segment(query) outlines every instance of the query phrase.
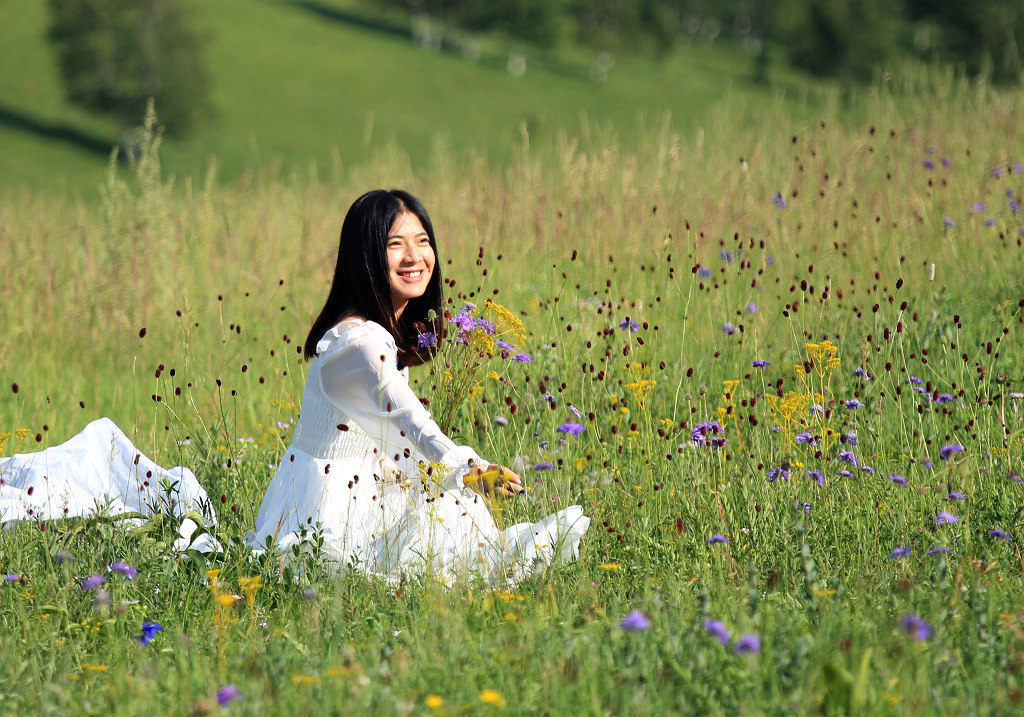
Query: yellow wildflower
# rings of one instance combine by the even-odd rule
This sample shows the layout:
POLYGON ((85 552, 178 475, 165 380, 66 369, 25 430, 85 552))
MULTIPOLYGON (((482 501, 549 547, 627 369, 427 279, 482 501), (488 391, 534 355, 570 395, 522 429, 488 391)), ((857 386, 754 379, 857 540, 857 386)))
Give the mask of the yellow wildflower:
POLYGON ((428 708, 433 709, 437 709, 441 707, 444 701, 442 697, 436 694, 430 694, 425 699, 425 704, 428 708))
POLYGON ((487 688, 481 691, 480 694, 480 700, 485 703, 499 707, 503 707, 506 705, 506 701, 500 693, 495 690, 487 688))

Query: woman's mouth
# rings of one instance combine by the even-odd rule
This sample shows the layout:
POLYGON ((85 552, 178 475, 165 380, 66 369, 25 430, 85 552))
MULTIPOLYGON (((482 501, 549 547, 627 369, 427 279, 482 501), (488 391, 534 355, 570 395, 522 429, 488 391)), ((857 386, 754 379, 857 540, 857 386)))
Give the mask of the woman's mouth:
POLYGON ((419 280, 423 274, 423 270, 416 270, 412 271, 402 271, 398 272, 398 276, 404 280, 408 282, 415 282, 419 280))

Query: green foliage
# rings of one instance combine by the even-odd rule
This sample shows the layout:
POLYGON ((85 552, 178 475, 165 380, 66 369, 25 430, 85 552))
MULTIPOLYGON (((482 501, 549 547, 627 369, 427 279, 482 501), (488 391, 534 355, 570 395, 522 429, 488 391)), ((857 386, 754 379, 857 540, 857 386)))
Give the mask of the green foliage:
POLYGON ((49 38, 57 50, 58 65, 67 96, 70 101, 92 111, 111 116, 124 128, 135 126, 142 118, 148 102, 153 100, 169 132, 183 134, 208 112, 208 77, 203 60, 203 42, 190 27, 183 7, 175 0, 50 0, 51 21, 49 38))

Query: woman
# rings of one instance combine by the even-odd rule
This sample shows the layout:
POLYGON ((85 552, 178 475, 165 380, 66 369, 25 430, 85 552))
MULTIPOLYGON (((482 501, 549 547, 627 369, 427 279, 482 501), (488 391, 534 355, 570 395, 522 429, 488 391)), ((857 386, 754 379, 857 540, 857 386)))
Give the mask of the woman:
POLYGON ((589 520, 576 505, 533 525, 523 524, 499 531, 483 499, 466 484, 499 498, 522 493, 521 478, 509 469, 483 461, 470 447, 458 446, 445 436, 409 387, 407 368, 432 359, 433 349, 417 347, 420 332, 440 333, 442 284, 432 223, 420 202, 407 192, 376 190, 363 195, 351 207, 342 226, 336 269, 328 299, 305 341, 305 355, 311 361, 294 438, 268 488, 249 540, 257 548, 273 543, 286 552, 317 530, 327 553, 339 563, 356 565, 367 572, 393 575, 424 570, 448 578, 467 571, 480 573, 495 581, 520 577, 539 559, 547 563, 555 554, 574 556, 589 520))
MULTIPOLYGON (((391 578, 410 573, 425 573, 449 581, 459 575, 478 574, 493 583, 515 580, 557 556, 574 557, 589 521, 575 505, 533 524, 522 523, 500 531, 480 493, 502 499, 523 492, 518 474, 483 460, 469 447, 457 445, 445 436, 409 387, 407 368, 432 359, 433 349, 417 349, 420 331, 441 334, 441 279, 432 223, 420 202, 407 192, 376 190, 357 198, 344 220, 331 292, 304 345, 310 363, 301 411, 293 439, 267 489, 248 542, 257 553, 274 547, 285 557, 316 542, 332 562, 391 578)), ((98 496, 117 498, 113 512, 171 510, 180 516, 191 507, 210 512, 205 493, 188 469, 165 471, 141 456, 110 420, 102 418, 63 446, 0 463, 0 522, 90 514, 98 496), (83 471, 80 455, 93 453, 87 486, 79 485, 83 471), (176 494, 160 502, 160 487, 171 483, 176 480, 176 494)), ((189 545, 195 524, 185 520, 178 548, 189 545)), ((204 536, 199 548, 217 549, 215 542, 204 536)))

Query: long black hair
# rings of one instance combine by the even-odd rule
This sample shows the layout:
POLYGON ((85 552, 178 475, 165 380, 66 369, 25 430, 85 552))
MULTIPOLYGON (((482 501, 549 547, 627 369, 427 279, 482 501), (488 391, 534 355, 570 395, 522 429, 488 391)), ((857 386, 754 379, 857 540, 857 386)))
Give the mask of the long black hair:
POLYGON ((435 347, 418 348, 418 334, 428 332, 439 336, 443 325, 441 319, 442 287, 441 266, 431 220, 420 201, 404 190, 372 190, 358 198, 349 209, 342 226, 335 272, 326 304, 313 324, 304 345, 304 354, 307 359, 315 358, 317 345, 327 331, 348 315, 357 315, 380 324, 390 332, 396 342, 399 366, 419 365, 433 358, 435 347), (389 233, 397 218, 407 211, 417 217, 427 234, 435 256, 434 268, 423 296, 409 300, 400 318, 396 319, 390 284, 386 247, 389 233))

